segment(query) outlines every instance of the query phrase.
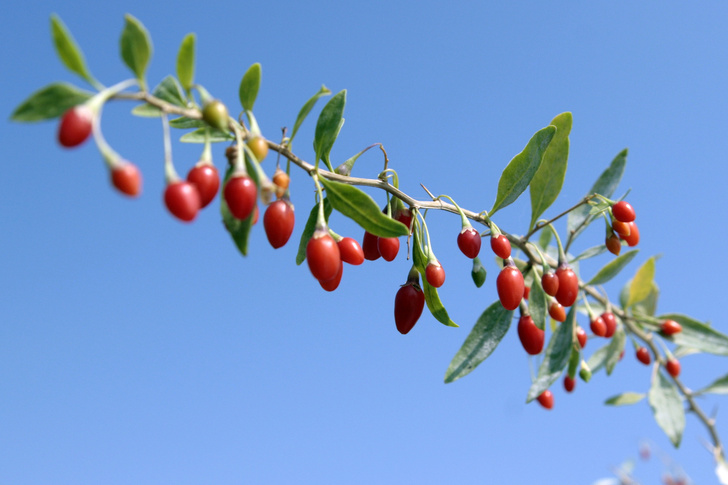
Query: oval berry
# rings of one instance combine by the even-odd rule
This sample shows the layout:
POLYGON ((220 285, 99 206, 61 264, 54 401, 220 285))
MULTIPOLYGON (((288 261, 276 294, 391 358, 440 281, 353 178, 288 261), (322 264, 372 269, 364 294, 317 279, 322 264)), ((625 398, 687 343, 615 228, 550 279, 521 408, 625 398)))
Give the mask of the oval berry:
POLYGON ((255 156, 258 162, 262 162, 266 157, 268 153, 269 149, 266 141, 263 137, 257 136, 248 140, 246 143, 255 156))
POLYGON ((436 288, 440 287, 444 284, 445 278, 445 273, 444 269, 439 262, 430 262, 426 267, 425 275, 428 283, 432 286, 436 288))
POLYGON ((667 371, 672 377, 677 378, 679 375, 681 370, 681 366, 679 361, 675 359, 671 359, 666 362, 665 366, 667 371))
POLYGON ((281 198, 285 192, 288 188, 290 184, 290 178, 288 174, 279 168, 277 168, 273 176, 272 180, 276 188, 276 195, 281 198))
POLYGON ((213 127, 218 129, 224 132, 228 132, 228 122, 229 115, 226 106, 219 100, 215 99, 205 104, 202 111, 202 116, 203 120, 213 127))
POLYGON ((337 244, 326 230, 316 230, 307 244, 306 251, 306 257, 310 271, 315 278, 321 282, 325 282, 335 278, 340 268, 341 260, 337 244))
POLYGON ((319 281, 320 285, 325 291, 330 292, 335 291, 338 287, 341 281, 343 273, 343 262, 341 262, 339 269, 335 277, 329 280, 325 281, 319 281))
POLYGON ((555 273, 551 272, 547 272, 542 275, 541 281, 542 287, 545 293, 552 297, 556 295, 558 291, 559 285, 559 278, 555 273))
POLYGON ((518 327, 518 336, 525 351, 531 355, 537 355, 543 350, 545 335, 544 331, 538 328, 530 315, 522 315, 519 320, 518 327))
POLYGON ((407 334, 415 325, 422 313, 425 302, 424 294, 418 285, 413 283, 409 283, 402 286, 398 291, 395 298, 394 313, 395 321, 397 330, 402 334, 407 334))
POLYGON ((673 320, 668 319, 663 322, 661 326, 661 332, 665 335, 670 336, 681 332, 682 328, 680 324, 673 320))
POLYGON ((622 222, 626 223, 634 221, 636 217, 635 212, 632 206, 628 202, 624 201, 619 201, 612 206, 612 213, 615 219, 622 222))
POLYGON ((562 322, 566 321, 566 313, 564 307, 558 302, 555 301, 550 304, 549 309, 549 314, 555 321, 562 322))
POLYGON ((604 336, 607 338, 611 338, 614 334, 616 330, 617 325, 616 318, 612 312, 606 312, 601 315, 601 317, 604 322, 606 326, 606 332, 604 336))
POLYGON ((574 390, 575 386, 575 379, 567 375, 566 375, 563 382, 565 390, 570 393, 574 390))
POLYGON ((615 219, 612 222, 612 230, 616 233, 622 238, 629 236, 631 232, 631 229, 629 223, 622 222, 615 219))
POLYGON ((357 241, 349 237, 345 237, 340 240, 337 243, 342 261, 352 265, 361 265, 365 259, 363 250, 357 241))
POLYGON ((58 134, 58 141, 64 147, 69 148, 77 146, 84 142, 88 138, 92 131, 94 113, 85 105, 81 104, 73 107, 66 111, 62 117, 59 125, 58 134))
POLYGON ((537 399, 540 405, 544 408, 549 410, 553 408, 554 400, 553 394, 550 390, 546 390, 538 396, 537 399))
POLYGON ((525 287, 523 277, 519 270, 513 266, 507 266, 502 269, 497 278, 496 284, 499 297, 501 303, 506 310, 513 310, 518 307, 524 295, 525 287))
POLYGON ((505 235, 500 234, 496 237, 491 237, 491 247, 493 251, 496 255, 502 259, 508 259, 511 254, 511 245, 509 241, 505 235))
POLYGON ((387 261, 393 261, 396 257, 398 253, 400 245, 399 239, 395 237, 389 238, 385 238, 379 237, 377 244, 378 250, 383 259, 387 261))
POLYGON ((649 365, 651 362, 651 357, 648 350, 644 347, 640 347, 636 352, 636 357, 639 361, 645 365, 649 365))
POLYGON ((190 222, 194 220, 200 208, 200 197, 195 186, 186 181, 178 181, 167 185, 164 194, 164 200, 166 206, 172 215, 185 222, 190 222))
POLYGON ((257 195, 257 187, 251 178, 247 175, 233 175, 227 182, 223 190, 224 198, 232 215, 237 219, 244 220, 248 218, 256 205, 257 195))
POLYGON ((378 237, 372 234, 367 231, 365 231, 362 243, 362 248, 364 255, 365 259, 372 261, 379 259, 381 256, 378 246, 378 237))
POLYGON ((399 209, 392 217, 397 220, 412 230, 412 220, 413 218, 411 209, 399 209))
POLYGON ((530 287, 528 286, 526 286, 524 290, 524 294, 523 298, 526 300, 530 299, 529 298, 530 292, 530 287))
POLYGON ((457 244, 462 253, 468 258, 473 259, 478 256, 481 246, 482 241, 479 233, 471 226, 463 229, 459 234, 457 238, 457 244))
POLYGON ((123 162, 111 170, 111 179, 114 187, 124 194, 133 197, 138 195, 141 191, 142 180, 140 171, 134 164, 127 162, 123 162))
POLYGON ((616 256, 620 255, 621 249, 621 243, 620 239, 617 235, 613 234, 604 241, 608 251, 616 256))
POLYGON ((606 325, 604 321, 601 317, 597 317, 590 321, 590 329, 596 336, 603 337, 606 335, 607 329, 606 325))
POLYGON ((263 222, 266 235, 272 247, 277 249, 285 245, 289 239, 293 231, 295 222, 295 217, 293 205, 287 200, 283 199, 279 199, 268 206, 265 213, 263 222))
POLYGON ((218 191, 220 183, 220 178, 217 170, 214 165, 208 163, 205 163, 194 166, 187 175, 187 181, 193 184, 197 189, 200 196, 201 208, 206 207, 215 197, 218 191))
POLYGON ((578 278, 572 269, 566 265, 562 265, 557 269, 556 274, 559 281, 558 290, 554 298, 565 307, 569 307, 573 305, 576 300, 578 293, 578 278))
POLYGON ((587 341, 588 338, 586 333, 582 327, 577 325, 576 330, 576 337, 580 347, 583 349, 586 345, 587 341))
POLYGON ((627 223, 630 229, 630 234, 626 236, 620 235, 620 238, 627 242, 628 246, 633 247, 638 244, 640 239, 640 235, 639 230, 635 222, 631 222, 627 223))

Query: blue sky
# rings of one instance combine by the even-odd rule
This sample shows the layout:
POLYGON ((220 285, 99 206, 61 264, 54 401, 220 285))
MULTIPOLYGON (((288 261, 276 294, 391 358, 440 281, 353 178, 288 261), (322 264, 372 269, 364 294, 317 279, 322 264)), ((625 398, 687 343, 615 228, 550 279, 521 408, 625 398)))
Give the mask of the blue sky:
MULTIPOLYGON (((426 313, 407 337, 396 332, 392 316, 393 297, 410 268, 402 252, 392 264, 379 261, 346 268, 340 289, 325 294, 304 266, 294 266, 297 242, 313 199, 311 181, 301 172, 293 172, 291 190, 298 220, 289 244, 273 251, 259 224, 252 236, 249 258, 240 257, 223 229, 215 206, 187 226, 169 217, 163 205, 162 136, 158 121, 130 117, 131 104, 117 103, 104 109, 103 132, 115 149, 143 169, 144 196, 131 202, 110 189, 104 164, 92 143, 70 152, 56 145, 56 122, 28 125, 10 123, 9 113, 33 91, 55 80, 77 81, 55 57, 49 33, 49 14, 59 13, 83 49, 92 72, 106 85, 130 77, 118 55, 118 37, 127 11, 143 21, 153 37, 154 56, 148 75, 151 85, 173 72, 178 45, 187 32, 197 32, 197 81, 230 106, 236 106, 240 78, 253 61, 263 64, 263 81, 255 112, 264 134, 277 140, 282 126, 291 126, 301 105, 323 84, 335 92, 347 88, 346 123, 331 155, 340 162, 373 142, 383 142, 405 192, 425 199, 420 182, 474 210, 490 209, 501 170, 534 133, 562 111, 573 112, 570 162, 562 195, 546 215, 571 206, 620 150, 629 147, 627 170, 618 194, 630 189, 642 236, 638 258, 607 289, 615 299, 621 285, 650 255, 661 254, 656 276, 662 292, 659 311, 685 313, 727 332, 721 301, 726 271, 724 194, 728 63, 727 8, 723 2, 592 2, 489 4, 482 2, 240 2, 225 5, 182 2, 66 3, 35 1, 7 6, 2 42, 5 175, 1 193, 0 280, 3 323, 0 327, 0 483, 455 483, 591 483, 637 452, 640 440, 650 439, 698 483, 714 483, 712 459, 702 445, 706 431, 689 415, 682 447, 673 451, 645 404, 611 409, 601 403, 618 392, 647 390, 650 372, 628 353, 610 379, 600 374, 568 396, 558 384, 552 412, 524 403, 530 380, 529 363, 513 327, 493 356, 467 378, 445 386, 443 373, 480 313, 495 299, 496 264, 487 256, 488 282, 479 290, 470 282, 470 263, 456 249, 459 219, 449 214, 429 214, 434 246, 448 278, 440 293, 459 329, 444 327, 426 313)), ((726 373, 725 359, 691 355, 683 361, 684 382, 696 389, 726 373)), ((522 234, 531 214, 526 196, 500 213, 496 222, 506 231, 522 234)), ((199 146, 173 145, 178 170, 184 174, 199 157, 199 146)), ((294 150, 311 161, 314 118, 298 134, 294 150)), ((361 157, 355 174, 374 177, 381 168, 379 154, 361 157)), ((637 477, 654 484, 663 468, 654 460, 638 464, 637 477)), ((336 232, 360 239, 363 231, 340 215, 332 219, 336 232)), ((575 250, 601 243, 603 229, 596 227, 583 235, 575 250)), ((726 401, 708 397, 700 402, 710 414, 726 401)), ((594 272, 609 259, 605 256, 581 269, 594 272)), ((218 167, 223 167, 222 145, 213 153, 218 167)), ((718 430, 725 438, 728 428, 719 413, 718 430)), ((270 155, 264 166, 271 174, 275 159, 270 155)))

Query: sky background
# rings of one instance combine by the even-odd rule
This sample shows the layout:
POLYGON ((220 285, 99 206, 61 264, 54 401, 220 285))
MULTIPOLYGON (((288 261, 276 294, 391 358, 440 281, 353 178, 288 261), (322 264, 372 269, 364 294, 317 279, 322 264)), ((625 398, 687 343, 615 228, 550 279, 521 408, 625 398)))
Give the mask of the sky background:
MULTIPOLYGON (((0 38, 2 137, 6 158, 0 195, 0 309, 0 484, 445 483, 590 484, 626 459, 636 458, 640 440, 649 440, 699 483, 715 483, 713 460, 703 445, 708 433, 689 415, 681 449, 673 450, 644 403, 615 409, 601 405, 606 398, 624 391, 647 391, 650 373, 629 351, 610 378, 601 373, 568 396, 557 382, 552 412, 524 402, 530 382, 529 362, 513 327, 494 354, 472 374, 452 384, 443 384, 444 372, 481 312, 494 301, 497 267, 483 244, 488 280, 480 290, 470 280, 470 262, 457 251, 458 217, 432 212, 428 220, 436 252, 448 275, 440 296, 460 329, 444 327, 426 312, 407 337, 396 332, 392 314, 394 295, 410 269, 403 250, 392 264, 381 260, 346 269, 340 288, 329 295, 295 259, 302 227, 313 201, 312 183, 301 170, 292 173, 291 193, 298 219, 290 243, 276 251, 269 246, 260 222, 252 233, 249 258, 241 258, 222 226, 216 203, 187 226, 170 217, 163 205, 163 150, 160 122, 128 115, 133 105, 122 101, 104 109, 103 130, 110 145, 144 171, 143 196, 129 201, 110 188, 107 171, 93 143, 68 151, 56 145, 57 122, 28 125, 9 122, 11 111, 36 89, 59 79, 84 85, 56 59, 50 36, 49 14, 57 12, 77 39, 95 76, 108 86, 130 76, 117 54, 124 13, 140 18, 152 35, 155 53, 147 76, 152 86, 174 70, 178 46, 186 33, 197 32, 197 81, 236 111, 240 78, 252 62, 262 63, 263 82, 255 108, 263 133, 276 141, 283 125, 291 127, 302 104, 324 84, 334 92, 347 88, 346 123, 331 155, 338 163, 372 143, 383 142, 404 191, 424 200, 420 182, 475 211, 491 208, 501 171, 532 135, 562 111, 574 113, 569 166, 562 194, 546 215, 553 215, 575 203, 618 152, 629 147, 627 169, 617 195, 629 190, 642 236, 638 258, 605 289, 613 296, 646 258, 658 253, 657 280, 662 292, 659 312, 683 312, 728 332, 724 317, 726 216, 725 205, 728 60, 728 6, 723 2, 433 2, 429 1, 311 2, 30 2, 6 4, 0 38)), ((726 358, 690 356, 683 360, 684 382, 696 389, 727 373, 726 358)), ((526 194, 519 202, 499 213, 495 221, 507 232, 524 233, 531 214, 526 194)), ((297 136, 293 151, 312 161, 312 134, 320 104, 297 136)), ((183 175, 196 162, 202 147, 174 144, 174 161, 183 175)), ((359 159, 354 175, 373 177, 381 170, 381 155, 373 152, 359 159)), ((638 463, 636 475, 643 483, 656 483, 664 467, 655 459, 638 463)), ((720 409, 718 431, 728 439, 724 398, 700 400, 708 414, 720 409)), ((603 225, 596 224, 575 244, 575 252, 603 242, 603 225)), ((330 220, 335 231, 360 239, 364 231, 338 214, 330 220)), ((604 255, 581 269, 591 275, 610 259, 604 255)), ((222 170, 224 145, 216 145, 214 160, 222 170)), ((276 157, 269 155, 263 166, 271 175, 276 157)), ((587 355, 600 346, 590 340, 587 355)))

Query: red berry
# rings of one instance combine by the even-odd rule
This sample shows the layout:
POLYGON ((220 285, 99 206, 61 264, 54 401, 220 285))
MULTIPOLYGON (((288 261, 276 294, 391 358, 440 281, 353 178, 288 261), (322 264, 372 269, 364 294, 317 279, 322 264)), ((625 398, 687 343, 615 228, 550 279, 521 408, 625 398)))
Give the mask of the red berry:
POLYGON ((194 185, 186 181, 178 181, 167 185, 164 194, 164 200, 166 206, 172 215, 185 222, 190 222, 194 220, 200 208, 200 197, 198 192, 194 185))
POLYGON ((605 323, 601 317, 596 317, 595 319, 591 320, 590 325, 591 330, 596 336, 603 337, 606 335, 607 328, 605 323))
POLYGON ((559 286, 559 278, 554 272, 548 272, 543 274, 541 281, 542 287, 545 293, 550 296, 554 296, 557 294, 559 286))
POLYGON ((259 210, 257 204, 256 204, 253 209, 252 220, 252 224, 250 225, 254 225, 258 222, 259 216, 259 210))
POLYGON ((264 215, 263 223, 267 237, 272 247, 276 249, 285 245, 289 239, 293 231, 295 220, 294 209, 290 201, 283 199, 279 199, 269 205, 264 215))
POLYGON ((462 253, 468 258, 473 259, 478 256, 481 246, 481 238, 479 233, 471 226, 463 229, 459 234, 457 238, 457 244, 462 253))
POLYGON ((411 229, 412 219, 412 213, 411 209, 398 209, 392 217, 397 220, 406 226, 411 229))
POLYGON ((394 314, 397 330, 402 334, 407 334, 414 326, 421 315, 424 307, 425 301, 424 294, 418 285, 414 283, 408 283, 400 287, 395 297, 394 314))
POLYGON ((632 206, 628 202, 624 201, 619 201, 612 206, 612 213, 615 219, 619 221, 627 223, 635 220, 635 212, 632 206))
POLYGON ((606 326, 606 332, 604 337, 611 338, 614 334, 616 330, 617 323, 616 318, 612 312, 606 312, 601 315, 601 317, 604 322, 606 326))
POLYGON ((306 251, 306 258, 311 272, 315 278, 321 282, 325 282, 335 278, 340 268, 341 263, 340 254, 336 243, 326 230, 317 229, 307 244, 306 251))
POLYGON ((538 396, 537 399, 540 405, 545 408, 549 410, 553 408, 554 399, 551 390, 546 390, 538 396))
POLYGON ((587 335, 583 328, 581 326, 577 326, 576 329, 576 337, 579 344, 582 349, 586 346, 587 340, 587 335))
POLYGON ((526 300, 530 299, 529 298, 530 292, 530 287, 528 286, 526 286, 524 290, 524 294, 523 298, 526 300))
POLYGON ((337 243, 342 261, 352 265, 361 265, 365 259, 363 250, 357 241, 349 237, 345 237, 340 240, 337 243))
POLYGON ((563 382, 565 390, 570 393, 574 390, 575 386, 575 379, 571 378, 570 376, 566 375, 563 382))
POLYGON ((379 237, 377 244, 378 250, 383 259, 387 261, 393 261, 396 257, 398 253, 400 245, 399 239, 395 237, 389 238, 385 238, 379 237))
POLYGON ((142 184, 141 175, 138 169, 134 164, 127 162, 122 162, 122 164, 116 166, 111 173, 112 184, 122 193, 129 196, 136 196, 140 194, 142 184))
POLYGON ((432 286, 436 288, 440 287, 444 284, 445 278, 445 273, 444 269, 439 262, 430 262, 426 267, 425 275, 428 283, 432 286))
POLYGON ((508 259, 511 254, 511 245, 509 241, 505 235, 500 234, 496 237, 491 237, 491 247, 494 253, 499 257, 503 259, 508 259))
POLYGON ((524 295, 525 287, 523 277, 519 270, 513 266, 505 266, 499 274, 496 281, 499 298, 504 308, 508 310, 513 310, 518 307, 524 295))
POLYGON ((522 315, 519 320, 518 327, 518 335, 524 349, 529 355, 537 355, 542 351, 544 344, 544 331, 538 328, 530 315, 522 315))
POLYGON ((621 238, 627 242, 628 246, 632 247, 636 246, 639 242, 640 238, 639 230, 635 222, 629 222, 628 225, 630 229, 630 234, 626 236, 620 235, 621 238))
POLYGON ((251 150, 255 156, 258 162, 262 162, 266 157, 269 149, 266 140, 259 136, 257 136, 250 139, 246 142, 247 145, 251 150))
POLYGON ((255 184, 249 176, 245 175, 234 175, 226 182, 223 193, 224 198, 232 215, 239 220, 245 220, 250 216, 256 206, 257 194, 257 189, 255 184))
POLYGON ((672 377, 677 378, 679 375, 681 370, 681 366, 679 361, 675 359, 669 359, 665 365, 667 371, 672 377))
POLYGON ((563 265, 557 269, 556 274, 559 281, 558 290, 554 298, 565 307, 569 307, 573 305, 576 300, 578 293, 578 278, 572 269, 569 266, 563 265))
POLYGON ((617 235, 613 234, 604 241, 608 251, 616 256, 620 255, 621 249, 621 243, 620 239, 617 235))
POLYGON ((648 350, 644 347, 640 347, 636 352, 636 356, 638 360, 642 363, 648 366, 651 362, 651 357, 648 350))
POLYGON ((58 140, 61 145, 68 148, 77 146, 84 142, 92 132, 92 128, 94 113, 85 105, 81 104, 73 107, 66 111, 61 119, 58 132, 58 140))
POLYGON ((341 281, 343 273, 343 262, 341 262, 337 273, 334 278, 326 281, 319 281, 320 285, 325 291, 332 292, 337 289, 341 281))
POLYGON ((214 165, 208 163, 205 163, 194 166, 187 175, 187 181, 193 184, 197 189, 200 196, 201 204, 201 208, 206 207, 215 197, 219 189, 220 181, 218 172, 214 165))
POLYGON ((661 326, 661 332, 665 335, 670 336, 681 332, 682 328, 680 324, 673 320, 668 319, 663 322, 661 326))
POLYGON ((365 259, 372 261, 379 259, 381 256, 378 246, 378 237, 372 234, 367 231, 365 231, 362 244, 362 248, 365 259))
POLYGON ((553 301, 549 307, 549 315, 555 320, 559 322, 564 322, 566 319, 566 313, 564 308, 559 302, 553 301))
POLYGON ((616 233, 622 238, 629 236, 631 232, 631 228, 629 223, 622 222, 615 219, 612 222, 612 230, 616 233))

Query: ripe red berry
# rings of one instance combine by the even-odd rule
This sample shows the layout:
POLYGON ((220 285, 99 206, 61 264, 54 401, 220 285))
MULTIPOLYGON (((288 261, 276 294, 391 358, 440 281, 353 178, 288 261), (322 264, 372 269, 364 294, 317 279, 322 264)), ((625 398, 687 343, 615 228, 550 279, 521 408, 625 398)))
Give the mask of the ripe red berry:
POLYGON ((258 162, 262 162, 266 157, 269 149, 266 140, 259 136, 257 136, 250 139, 246 142, 247 145, 251 150, 255 156, 258 162))
POLYGON ((306 251, 306 257, 309 268, 314 277, 322 283, 335 278, 340 268, 341 263, 340 254, 336 243, 326 230, 317 229, 307 244, 306 251))
POLYGON ((518 327, 518 335, 524 349, 529 355, 537 355, 542 351, 544 344, 544 331, 538 328, 530 315, 522 315, 519 320, 518 327))
POLYGON ((564 307, 558 302, 555 301, 550 304, 549 309, 549 315, 555 320, 559 322, 564 322, 566 319, 566 313, 564 307))
POLYGON ((537 399, 540 405, 544 408, 549 410, 553 408, 554 400, 552 392, 550 390, 546 390, 538 396, 537 399))
POLYGON ((92 132, 92 127, 94 114, 86 105, 82 104, 73 107, 66 111, 61 119, 58 132, 58 140, 61 145, 68 148, 77 146, 84 142, 92 132))
POLYGON ((629 235, 621 235, 620 233, 620 238, 627 242, 628 246, 632 247, 636 246, 639 242, 640 238, 639 230, 635 222, 631 222, 627 223, 630 229, 629 235))
POLYGON ((394 314, 396 326, 397 330, 402 334, 407 334, 415 325, 422 313, 425 302, 424 294, 418 285, 410 282, 400 287, 395 297, 394 314))
POLYGON ((337 243, 342 261, 352 265, 361 265, 365 259, 363 250, 357 241, 349 237, 345 237, 340 240, 337 243))
POLYGON ((111 176, 113 186, 126 195, 134 197, 140 194, 142 182, 141 175, 137 167, 133 164, 129 162, 123 162, 112 169, 111 176))
POLYGON ((557 294, 559 286, 559 278, 554 272, 548 272, 543 274, 541 281, 542 287, 545 293, 550 296, 554 296, 557 294))
POLYGON ((244 220, 248 218, 256 205, 257 195, 257 187, 251 178, 246 175, 234 175, 226 182, 223 192, 224 198, 232 215, 239 220, 244 220))
POLYGON ((266 234, 269 241, 273 248, 277 249, 285 245, 289 239, 293 231, 295 220, 294 209, 292 204, 287 199, 279 199, 269 205, 265 213, 263 222, 266 234))
POLYGON ((513 310, 518 307, 524 295, 525 287, 523 277, 519 270, 513 266, 505 266, 498 275, 496 283, 500 301, 504 308, 508 310, 513 310))
POLYGON ((613 313, 609 312, 605 312, 600 316, 604 322, 606 326, 606 332, 604 337, 611 338, 614 334, 616 330, 617 323, 616 318, 613 313))
POLYGON ((621 243, 620 238, 615 234, 613 234, 607 238, 606 237, 605 244, 608 251, 616 256, 620 255, 621 249, 621 243))
POLYGON ((606 335, 607 328, 605 323, 601 317, 597 317, 590 321, 590 329, 596 336, 603 337, 606 335))
POLYGON ((624 238, 628 236, 632 230, 630 227, 628 222, 624 222, 613 219, 612 222, 612 230, 617 233, 619 237, 624 238))
POLYGON ((668 319, 663 322, 661 326, 661 332, 665 335, 670 336, 681 332, 682 328, 680 324, 673 320, 668 319))
POLYGON ((411 209, 398 209, 392 217, 397 220, 406 226, 411 229, 412 219, 413 218, 411 209))
POLYGON ((581 326, 577 326, 576 329, 576 337, 579 344, 582 349, 586 346, 587 340, 587 335, 583 328, 581 326))
POLYGON ((651 362, 651 357, 648 350, 644 347, 640 347, 636 352, 636 356, 638 360, 642 363, 648 366, 651 362))
POLYGON ((445 278, 445 273, 444 269, 438 261, 428 263, 425 273, 427 281, 430 285, 436 288, 440 287, 444 284, 445 278))
POLYGON ((193 184, 197 189, 200 196, 201 208, 206 207, 215 197, 219 189, 220 179, 218 172, 214 165, 207 163, 203 163, 193 167, 187 175, 187 181, 193 184))
POLYGON ((205 104, 202 111, 203 120, 213 127, 225 132, 228 131, 229 114, 225 105, 219 100, 215 99, 205 104))
POLYGON ((372 234, 367 231, 365 231, 362 243, 362 248, 365 259, 372 261, 379 259, 381 256, 378 246, 378 237, 372 234))
POLYGON ((378 250, 383 259, 387 261, 393 261, 396 257, 398 253, 400 245, 399 239, 395 237, 389 238, 385 238, 379 237, 377 244, 378 250))
POLYGON ((530 299, 529 298, 530 292, 530 287, 528 286, 526 286, 524 290, 524 294, 523 298, 526 300, 530 299))
POLYGON ((628 202, 624 201, 619 201, 612 206, 612 213, 615 219, 622 222, 626 223, 631 222, 635 220, 635 212, 632 206, 628 202))
POLYGON ((481 246, 481 238, 479 233, 472 226, 462 229, 457 238, 457 244, 462 253, 468 258, 473 259, 478 256, 481 246))
POLYGON ((571 378, 570 376, 566 375, 563 382, 565 390, 570 393, 574 390, 575 386, 575 379, 571 378))
POLYGON ((499 257, 503 259, 508 259, 511 254, 511 245, 509 241, 505 235, 500 234, 496 237, 491 237, 491 247, 494 253, 499 257))
POLYGON ((677 378, 679 375, 681 370, 681 366, 679 361, 675 359, 669 359, 665 365, 667 371, 672 377, 677 378))
POLYGON ((319 281, 320 285, 325 291, 332 292, 337 289, 341 281, 343 273, 343 262, 340 262, 339 270, 338 271, 334 278, 326 281, 319 281))
POLYGON ((200 208, 200 197, 196 188, 190 183, 186 181, 179 181, 168 184, 164 193, 164 200, 166 206, 172 215, 185 222, 190 222, 194 220, 200 208))
POLYGON ((578 278, 572 269, 566 265, 562 265, 557 269, 556 274, 559 281, 558 290, 554 298, 565 307, 572 306, 576 300, 578 293, 578 278))

